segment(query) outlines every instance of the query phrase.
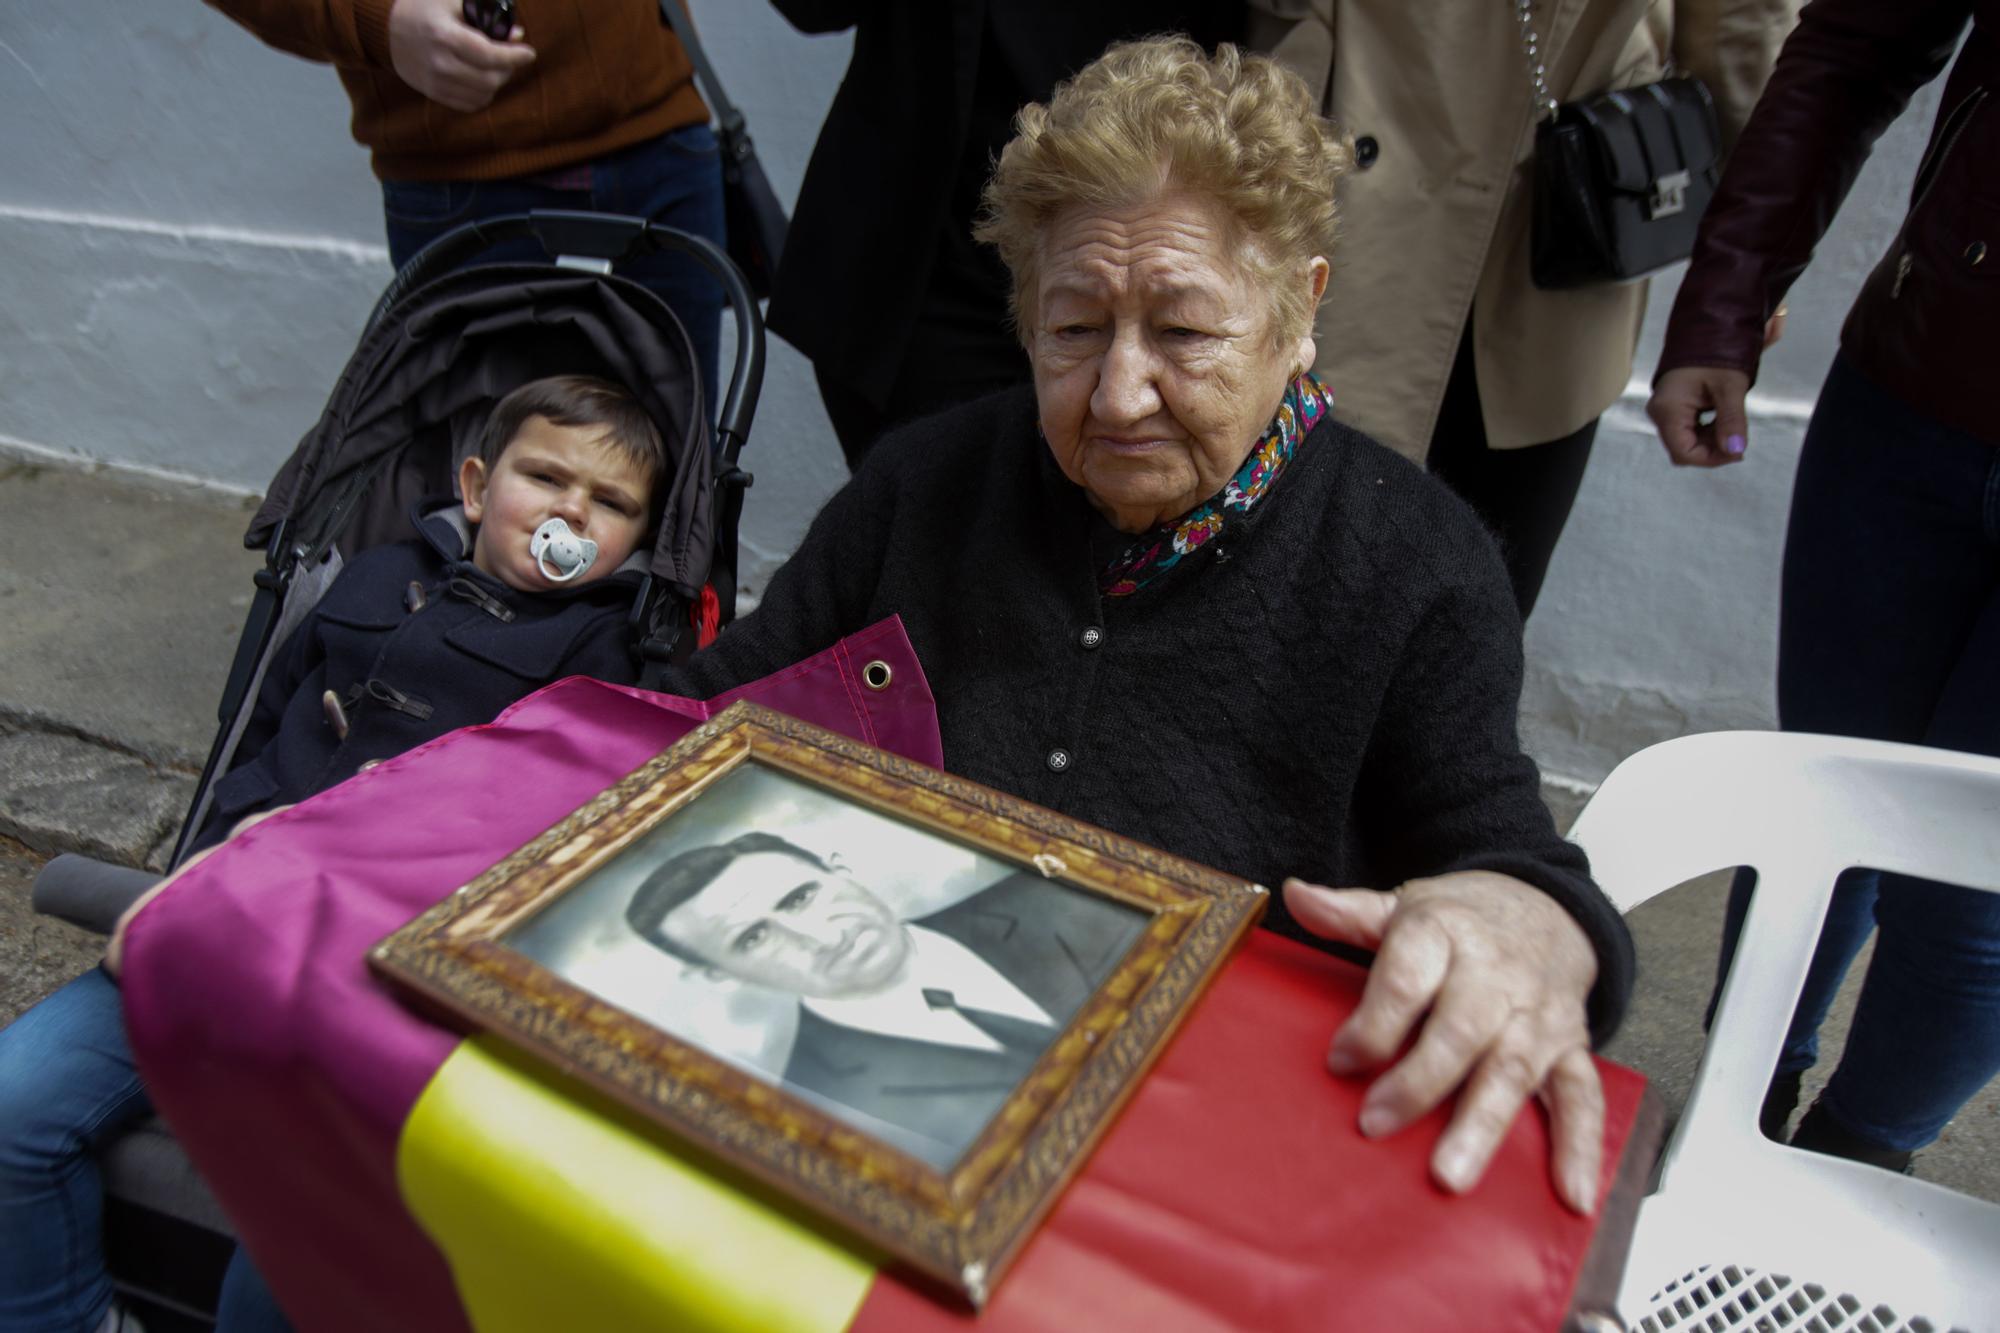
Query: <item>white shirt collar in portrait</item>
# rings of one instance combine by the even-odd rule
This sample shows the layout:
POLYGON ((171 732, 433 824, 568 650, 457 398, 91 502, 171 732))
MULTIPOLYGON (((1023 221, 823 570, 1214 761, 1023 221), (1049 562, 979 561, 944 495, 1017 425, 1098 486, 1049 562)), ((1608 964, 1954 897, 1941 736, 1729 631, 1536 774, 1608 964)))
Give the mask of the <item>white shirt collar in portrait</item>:
POLYGON ((849 999, 803 998, 803 1006, 828 1022, 885 1035, 977 1050, 1000 1051, 1001 1044, 953 1009, 931 1007, 923 993, 927 989, 949 991, 959 1006, 1053 1027, 1055 1019, 975 952, 951 938, 920 926, 906 924, 912 943, 907 973, 900 984, 879 993, 849 999))

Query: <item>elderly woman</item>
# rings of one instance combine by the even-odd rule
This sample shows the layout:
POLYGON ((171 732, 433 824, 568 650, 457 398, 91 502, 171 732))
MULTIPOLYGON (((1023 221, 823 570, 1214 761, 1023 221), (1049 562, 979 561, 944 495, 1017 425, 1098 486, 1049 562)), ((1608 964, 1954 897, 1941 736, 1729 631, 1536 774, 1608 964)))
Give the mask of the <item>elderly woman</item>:
POLYGON ((1335 1074, 1379 1073, 1362 1104, 1361 1131, 1389 1135, 1462 1088, 1432 1168, 1447 1189, 1470 1189, 1525 1098, 1541 1092, 1554 1118, 1554 1180, 1572 1208, 1593 1207, 1603 1105, 1588 1047, 1614 1028, 1631 985, 1630 941, 1575 848, 1558 838, 1516 736, 1521 630, 1493 544, 1466 508, 1413 466, 1337 422, 1313 366, 1313 322, 1335 246, 1331 190, 1347 155, 1295 76, 1262 59, 1165 38, 1115 47, 1041 105, 1027 107, 988 187, 980 238, 996 245, 1013 274, 1016 321, 1035 381, 890 434, 827 506, 757 608, 684 668, 673 688, 705 696, 777 669, 889 614, 900 614, 933 685, 949 769, 1234 874, 1285 886, 1268 926, 1377 951, 1366 994, 1326 1057, 1335 1074))

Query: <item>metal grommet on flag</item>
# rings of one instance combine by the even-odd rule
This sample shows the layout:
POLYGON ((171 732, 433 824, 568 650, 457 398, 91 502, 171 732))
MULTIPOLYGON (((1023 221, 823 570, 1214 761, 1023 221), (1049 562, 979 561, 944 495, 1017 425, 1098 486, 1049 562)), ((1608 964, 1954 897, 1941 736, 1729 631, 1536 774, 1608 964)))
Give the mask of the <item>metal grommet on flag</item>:
POLYGON ((887 688, 893 677, 892 669, 885 661, 878 659, 867 662, 862 669, 861 676, 864 685, 871 690, 879 692, 887 688))

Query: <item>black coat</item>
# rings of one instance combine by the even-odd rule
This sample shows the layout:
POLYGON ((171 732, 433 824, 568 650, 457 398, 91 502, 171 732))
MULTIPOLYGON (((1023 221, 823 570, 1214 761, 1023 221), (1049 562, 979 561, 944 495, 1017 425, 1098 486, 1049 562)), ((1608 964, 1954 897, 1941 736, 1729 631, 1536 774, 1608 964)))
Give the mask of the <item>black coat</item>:
MULTIPOLYGON (((980 191, 1020 104, 1047 99, 1056 83, 1095 59, 1114 40, 1173 30, 1186 31, 1205 46, 1242 38, 1243 0, 874 0, 773 0, 777 8, 803 32, 856 28, 851 63, 822 128, 800 190, 769 310, 769 327, 808 356, 821 376, 839 382, 880 408, 888 406, 908 357, 923 357, 926 380, 943 380, 961 365, 972 372, 966 381, 988 385, 1026 378, 1027 369, 1007 320, 1008 279, 995 254, 969 240, 980 191), (1016 364, 1017 374, 990 376, 995 362, 1016 364)), ((958 401, 905 393, 896 396, 919 405, 958 401)))
POLYGON ((1021 1024, 1003 1049, 991 1052, 875 1033, 831 1022, 806 1007, 784 1075, 786 1082, 882 1124, 860 1123, 942 1169, 949 1168, 1004 1103, 1048 1045, 1110 974, 1145 927, 1143 916, 1114 902, 1025 874, 1016 874, 912 924, 938 932, 972 950, 1055 1019, 1053 1027, 1021 1024))
POLYGON ((548 683, 575 674, 632 684, 638 673, 626 620, 639 584, 638 572, 618 572, 573 589, 525 594, 474 568, 456 507, 431 504, 412 515, 422 539, 371 548, 352 559, 270 661, 231 770, 215 784, 211 808, 195 847, 211 845, 245 814, 303 799, 350 777, 367 761, 390 758, 455 728, 489 722, 501 710, 548 683), (340 700, 350 730, 340 737, 323 698, 331 690, 340 700), (419 609, 413 610, 412 583, 423 590, 419 609))
MULTIPOLYGON (((1522 678, 1520 623, 1497 551, 1473 513, 1431 476, 1329 416, 1316 426, 1270 494, 1240 520, 1133 597, 1102 599, 1090 549, 1103 522, 1037 439, 1034 395, 1026 388, 997 394, 886 436, 821 513, 758 607, 679 671, 669 689, 703 698, 771 673, 893 613, 901 617, 937 700, 945 766, 953 772, 1275 889, 1288 874, 1336 886, 1392 887, 1410 878, 1476 868, 1511 874, 1550 893, 1592 938, 1600 966, 1590 1014, 1599 1040, 1615 1027, 1633 983, 1632 943, 1618 913, 1591 881, 1582 851, 1558 837, 1515 726, 1522 678)), ((1265 923, 1305 939, 1277 899, 1265 923)))

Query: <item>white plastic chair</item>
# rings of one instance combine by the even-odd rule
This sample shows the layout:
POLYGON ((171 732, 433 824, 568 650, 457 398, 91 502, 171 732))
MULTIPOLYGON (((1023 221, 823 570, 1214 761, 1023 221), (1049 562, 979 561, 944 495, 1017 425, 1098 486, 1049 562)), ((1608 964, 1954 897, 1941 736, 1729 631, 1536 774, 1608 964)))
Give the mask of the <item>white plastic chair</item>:
POLYGON ((1836 876, 1848 867, 1873 867, 2000 892, 2000 760, 1906 745, 1774 732, 1727 732, 1686 737, 1651 747, 1627 759, 1606 779, 1571 831, 1621 912, 1696 876, 1739 865, 1754 866, 1760 878, 1682 1120, 1664 1149, 1658 1188, 1641 1203, 1617 1309, 1639 1333, 1811 1330, 1815 1333, 1935 1333, 2000 1330, 2000 1206, 1887 1171, 1776 1144, 1757 1131, 1759 1107, 1803 983, 1836 876))

